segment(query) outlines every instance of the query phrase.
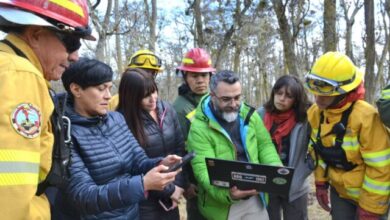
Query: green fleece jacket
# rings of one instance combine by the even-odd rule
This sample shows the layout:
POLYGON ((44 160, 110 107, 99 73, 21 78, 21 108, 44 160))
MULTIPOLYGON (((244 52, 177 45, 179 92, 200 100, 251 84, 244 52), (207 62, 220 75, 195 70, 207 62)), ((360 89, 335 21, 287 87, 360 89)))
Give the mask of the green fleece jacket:
MULTIPOLYGON (((230 196, 229 189, 221 188, 210 185, 209 178, 205 161, 205 157, 213 158, 217 158, 229 160, 236 160, 237 156, 236 149, 227 133, 216 120, 209 107, 210 97, 206 95, 197 107, 194 121, 192 122, 188 138, 188 151, 195 151, 196 156, 191 162, 198 185, 199 192, 198 207, 203 216, 210 220, 227 220, 229 209, 234 202, 230 196)), ((239 114, 240 120, 240 129, 241 137, 246 153, 249 162, 273 165, 280 165, 282 164, 276 151, 269 134, 256 110, 250 117, 248 124, 244 125, 244 122, 251 108, 247 104, 242 104, 239 114)))

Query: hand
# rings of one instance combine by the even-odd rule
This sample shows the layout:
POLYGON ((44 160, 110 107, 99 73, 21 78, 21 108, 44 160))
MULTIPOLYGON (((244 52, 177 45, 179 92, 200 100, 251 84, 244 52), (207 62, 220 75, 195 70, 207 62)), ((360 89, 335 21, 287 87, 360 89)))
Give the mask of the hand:
POLYGON ((330 206, 328 192, 328 187, 327 183, 323 182, 317 182, 315 183, 316 187, 316 197, 319 204, 325 211, 330 212, 331 209, 330 206))
POLYGON ((361 220, 379 220, 380 218, 380 216, 378 214, 372 213, 363 209, 364 208, 358 207, 357 211, 358 219, 361 220))
POLYGON ((181 161, 182 158, 180 156, 174 155, 168 155, 159 163, 161 164, 169 167, 170 166, 176 163, 181 161))
POLYGON ((171 198, 173 204, 172 209, 176 208, 180 202, 179 201, 184 191, 184 189, 175 185, 175 191, 173 193, 170 198, 171 198))
POLYGON ((166 173, 162 173, 167 170, 168 170, 168 167, 163 165, 158 165, 160 166, 155 167, 146 173, 144 177, 143 176, 144 187, 144 191, 151 190, 158 190, 160 191, 164 189, 166 185, 167 185, 175 180, 175 176, 177 175, 179 171, 177 171, 166 173))
POLYGON ((197 196, 197 191, 198 193, 197 187, 196 185, 191 183, 189 187, 185 190, 184 195, 183 193, 184 197, 188 200, 189 199, 191 199, 197 196))
POLYGON ((230 195, 232 199, 236 200, 248 197, 255 195, 259 194, 258 193, 255 189, 249 190, 239 190, 236 186, 232 186, 234 187, 230 188, 230 195))

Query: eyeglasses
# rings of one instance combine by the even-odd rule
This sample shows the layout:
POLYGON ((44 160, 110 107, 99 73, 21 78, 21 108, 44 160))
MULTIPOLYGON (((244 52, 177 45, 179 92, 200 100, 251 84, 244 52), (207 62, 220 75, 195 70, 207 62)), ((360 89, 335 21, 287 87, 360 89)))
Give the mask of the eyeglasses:
POLYGON ((67 53, 72 53, 78 50, 81 46, 80 38, 72 35, 70 34, 63 33, 59 32, 54 32, 57 37, 62 43, 66 49, 67 53))
POLYGON ((328 95, 334 93, 334 92, 345 93, 344 89, 339 88, 344 85, 349 84, 355 79, 355 76, 351 79, 340 82, 323 78, 315 75, 311 73, 310 73, 305 76, 306 84, 306 86, 310 89, 314 90, 324 95, 328 95))
POLYGON ((223 103, 225 104, 229 104, 233 102, 240 103, 241 103, 244 98, 244 96, 242 96, 241 94, 234 97, 230 97, 226 96, 219 97, 215 95, 214 96, 223 103))
POLYGON ((142 53, 135 56, 130 60, 130 64, 129 65, 143 66, 146 62, 147 60, 151 66, 156 67, 161 67, 162 63, 161 59, 155 55, 153 54, 146 53, 142 53))

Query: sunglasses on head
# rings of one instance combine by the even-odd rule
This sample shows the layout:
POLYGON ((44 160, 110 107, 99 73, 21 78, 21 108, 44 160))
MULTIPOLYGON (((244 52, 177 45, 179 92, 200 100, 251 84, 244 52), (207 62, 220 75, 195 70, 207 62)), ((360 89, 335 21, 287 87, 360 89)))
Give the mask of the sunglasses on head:
POLYGON ((81 46, 80 37, 77 37, 69 34, 58 32, 54 32, 57 37, 62 43, 66 49, 66 50, 69 54, 74 52, 78 50, 81 46))
POLYGON ((161 59, 155 55, 151 54, 143 53, 135 56, 130 60, 130 65, 135 64, 133 65, 142 66, 146 63, 147 60, 151 66, 156 67, 161 67, 162 63, 161 59))

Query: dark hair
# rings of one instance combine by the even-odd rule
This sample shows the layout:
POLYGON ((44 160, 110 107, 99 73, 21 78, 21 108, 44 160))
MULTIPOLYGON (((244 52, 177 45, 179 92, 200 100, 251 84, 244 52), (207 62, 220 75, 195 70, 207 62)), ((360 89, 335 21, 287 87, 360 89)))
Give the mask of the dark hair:
POLYGON ((275 93, 281 89, 281 88, 285 87, 290 90, 291 94, 294 98, 294 103, 292 108, 294 109, 296 115, 296 119, 298 122, 302 122, 306 120, 307 116, 306 111, 310 104, 307 95, 301 82, 297 77, 290 75, 284 75, 277 80, 274 85, 271 92, 270 98, 264 105, 265 111, 272 113, 278 112, 276 107, 274 105, 274 99, 275 93))
POLYGON ((88 88, 86 87, 96 86, 106 82, 112 81, 113 73, 111 67, 104 63, 95 59, 84 58, 80 58, 78 61, 70 65, 65 71, 62 76, 62 82, 64 87, 71 97, 73 96, 70 90, 70 83, 74 83, 78 85, 83 89, 88 88))
POLYGON ((127 124, 129 128, 141 146, 145 148, 147 141, 147 137, 144 131, 144 124, 142 118, 142 113, 143 111, 141 105, 143 98, 148 96, 158 90, 157 86, 154 80, 149 73, 139 68, 128 68, 122 75, 119 87, 119 102, 117 108, 118 111, 122 112, 125 118, 127 124))
POLYGON ((232 71, 228 70, 224 70, 220 71, 211 77, 210 84, 210 91, 215 92, 216 87, 217 87, 219 82, 224 82, 230 84, 230 85, 235 83, 239 81, 239 79, 236 73, 232 71))

